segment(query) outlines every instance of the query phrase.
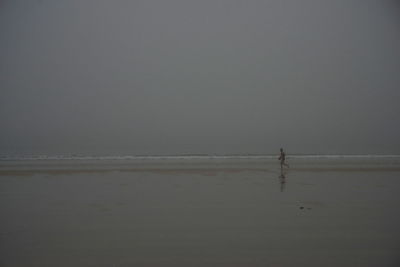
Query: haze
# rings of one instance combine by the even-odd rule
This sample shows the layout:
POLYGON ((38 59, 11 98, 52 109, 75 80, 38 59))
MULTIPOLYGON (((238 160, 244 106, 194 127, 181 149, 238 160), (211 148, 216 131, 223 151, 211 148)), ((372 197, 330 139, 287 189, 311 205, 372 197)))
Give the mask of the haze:
POLYGON ((398 1, 352 0, 304 0, 243 1, 235 0, 169 1, 157 0, 129 1, 125 0, 111 1, 100 0, 28 1, 5 0, 0 3, 0 149, 2 153, 122 153, 135 155, 164 154, 276 154, 281 146, 291 153, 356 154, 400 154, 400 104, 400 52, 400 11, 398 1))

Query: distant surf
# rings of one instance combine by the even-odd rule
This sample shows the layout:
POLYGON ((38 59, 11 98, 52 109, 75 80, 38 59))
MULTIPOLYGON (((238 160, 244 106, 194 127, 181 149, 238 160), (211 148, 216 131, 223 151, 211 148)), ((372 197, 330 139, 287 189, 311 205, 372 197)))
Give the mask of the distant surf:
MULTIPOLYGON (((83 161, 91 160, 102 161, 123 161, 127 160, 131 161, 156 160, 200 160, 237 159, 262 160, 275 159, 278 155, 89 155, 91 156, 85 155, 0 155, 0 161, 33 161, 48 160, 55 161, 59 160, 62 161, 66 160, 83 161)), ((294 154, 292 155, 288 155, 287 158, 300 159, 353 159, 369 159, 400 158, 400 155, 394 155, 358 154, 353 155, 345 154, 347 155, 317 154, 311 154, 307 155, 301 154, 294 154)))

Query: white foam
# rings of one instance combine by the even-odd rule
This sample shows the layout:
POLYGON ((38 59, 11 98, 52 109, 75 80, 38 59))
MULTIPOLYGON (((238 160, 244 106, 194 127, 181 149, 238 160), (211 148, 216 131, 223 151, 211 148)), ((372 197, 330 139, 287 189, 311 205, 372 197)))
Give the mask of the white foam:
MULTIPOLYGON (((251 160, 276 159, 279 155, 166 155, 168 156, 160 155, 139 156, 131 155, 89 155, 91 156, 85 155, 0 155, 0 161, 38 161, 42 160, 61 161, 71 160, 78 161, 124 161, 165 160, 224 160, 235 159, 239 160, 241 159, 245 160, 247 159, 251 160)), ((366 154, 364 155, 288 155, 287 158, 298 159, 371 159, 394 158, 400 158, 400 155, 380 155, 366 154)))

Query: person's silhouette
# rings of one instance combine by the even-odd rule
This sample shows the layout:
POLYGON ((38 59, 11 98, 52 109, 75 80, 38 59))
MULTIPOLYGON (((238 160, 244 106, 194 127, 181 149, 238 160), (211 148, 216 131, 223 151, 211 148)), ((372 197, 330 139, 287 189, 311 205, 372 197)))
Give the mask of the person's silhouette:
POLYGON ((283 148, 280 148, 280 154, 279 158, 281 167, 282 170, 284 165, 285 166, 289 168, 289 165, 285 162, 286 158, 286 156, 283 150, 283 148))

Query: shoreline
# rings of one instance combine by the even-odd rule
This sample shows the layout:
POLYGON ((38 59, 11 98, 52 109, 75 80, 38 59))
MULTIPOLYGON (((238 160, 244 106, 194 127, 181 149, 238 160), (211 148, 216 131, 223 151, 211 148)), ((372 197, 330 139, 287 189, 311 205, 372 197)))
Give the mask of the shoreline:
MULTIPOLYGON (((270 158, 204 158, 182 159, 178 158, 158 159, 143 159, 139 160, 135 159, 101 160, 54 160, 50 159, 34 160, 14 160, 0 161, 0 176, 23 176, 40 174, 53 175, 89 173, 138 172, 171 173, 202 173, 206 172, 223 173, 252 171, 259 172, 279 172, 280 168, 279 163, 276 157, 270 158)), ((303 157, 299 158, 289 157, 290 168, 284 168, 283 171, 292 173, 317 172, 400 172, 400 157, 379 158, 359 157, 335 158, 315 158, 303 157)))
MULTIPOLYGON (((275 169, 259 168, 224 168, 212 167, 210 168, 141 168, 97 169, 55 169, 9 170, 0 170, 0 177, 5 176, 31 176, 43 174, 48 175, 60 175, 85 174, 102 174, 119 172, 124 173, 151 173, 174 174, 209 174, 210 172, 215 173, 231 173, 254 172, 276 172, 280 171, 279 166, 275 169)), ((292 168, 282 170, 285 172, 291 173, 300 172, 326 173, 335 172, 337 173, 346 172, 400 172, 400 167, 372 167, 359 168, 361 167, 353 168, 330 168, 316 167, 314 168, 292 168)))

